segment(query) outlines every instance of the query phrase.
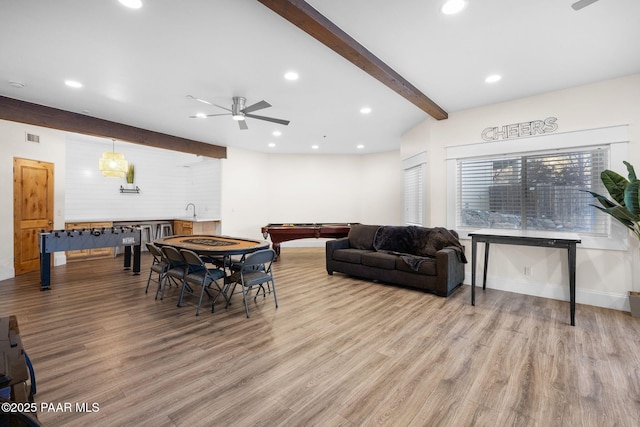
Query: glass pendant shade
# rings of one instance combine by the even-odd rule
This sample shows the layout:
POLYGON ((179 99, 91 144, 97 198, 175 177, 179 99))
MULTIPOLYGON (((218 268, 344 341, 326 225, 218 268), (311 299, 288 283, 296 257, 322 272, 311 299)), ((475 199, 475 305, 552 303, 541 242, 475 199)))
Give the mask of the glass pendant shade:
POLYGON ((117 177, 121 178, 125 176, 128 168, 128 163, 125 159, 123 153, 109 152, 104 152, 102 156, 99 160, 99 168, 103 176, 112 177, 117 177))

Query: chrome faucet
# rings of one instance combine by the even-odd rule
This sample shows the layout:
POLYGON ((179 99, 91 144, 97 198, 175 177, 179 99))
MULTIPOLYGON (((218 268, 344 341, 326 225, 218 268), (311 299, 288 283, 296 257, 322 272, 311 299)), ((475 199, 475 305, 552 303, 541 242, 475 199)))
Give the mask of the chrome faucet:
POLYGON ((193 206, 193 216, 195 219, 196 215, 196 209, 195 204, 191 203, 188 203, 185 210, 188 211, 189 207, 189 206, 193 206))

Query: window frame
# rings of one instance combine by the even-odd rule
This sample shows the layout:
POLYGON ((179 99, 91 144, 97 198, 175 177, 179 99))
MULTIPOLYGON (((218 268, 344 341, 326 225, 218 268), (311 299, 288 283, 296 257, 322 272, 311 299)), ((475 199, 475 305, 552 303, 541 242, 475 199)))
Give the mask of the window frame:
MULTIPOLYGON (((469 239, 468 233, 478 229, 477 227, 462 227, 457 224, 457 204, 458 172, 457 163, 459 159, 488 158, 494 158, 498 160, 502 157, 545 151, 565 151, 569 149, 587 149, 599 146, 609 146, 609 168, 627 177, 627 172, 622 161, 628 159, 628 125, 622 125, 603 128, 570 132, 516 139, 471 144, 447 147, 446 163, 447 175, 447 227, 456 230, 462 239, 469 239)), ((577 233, 582 239, 581 247, 590 248, 616 250, 628 250, 628 230, 616 221, 611 221, 607 236, 599 236, 577 233)))

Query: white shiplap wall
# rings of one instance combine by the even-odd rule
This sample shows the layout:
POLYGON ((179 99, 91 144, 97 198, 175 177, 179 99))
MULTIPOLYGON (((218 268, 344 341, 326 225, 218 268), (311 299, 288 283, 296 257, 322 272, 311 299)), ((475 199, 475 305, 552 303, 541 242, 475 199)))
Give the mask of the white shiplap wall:
POLYGON ((116 141, 114 151, 123 153, 128 162, 135 164, 135 183, 140 189, 140 194, 122 194, 119 190, 121 185, 126 186, 126 179, 103 177, 98 169, 98 160, 104 151, 112 151, 112 140, 74 135, 69 135, 66 145, 66 178, 65 213, 66 221, 92 221, 107 220, 114 221, 168 219, 188 215, 185 211, 186 204, 191 202, 196 205, 198 217, 220 218, 221 173, 220 160, 205 158, 193 155, 116 141))

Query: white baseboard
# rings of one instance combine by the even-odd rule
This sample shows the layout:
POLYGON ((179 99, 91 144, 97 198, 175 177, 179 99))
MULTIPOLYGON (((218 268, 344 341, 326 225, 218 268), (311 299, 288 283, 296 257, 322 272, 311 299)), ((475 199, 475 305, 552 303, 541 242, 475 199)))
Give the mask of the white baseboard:
MULTIPOLYGON (((552 285, 544 283, 492 277, 487 277, 487 288, 535 296, 563 301, 569 301, 569 286, 552 285)), ((576 303, 589 305, 622 311, 630 311, 629 303, 627 294, 623 294, 576 288, 576 303)), ((470 273, 465 276, 465 285, 471 285, 471 277, 470 273)), ((476 278, 476 289, 481 288, 482 276, 476 278)))
POLYGON ((0 280, 4 280, 12 278, 15 276, 13 268, 0 268, 0 280))

